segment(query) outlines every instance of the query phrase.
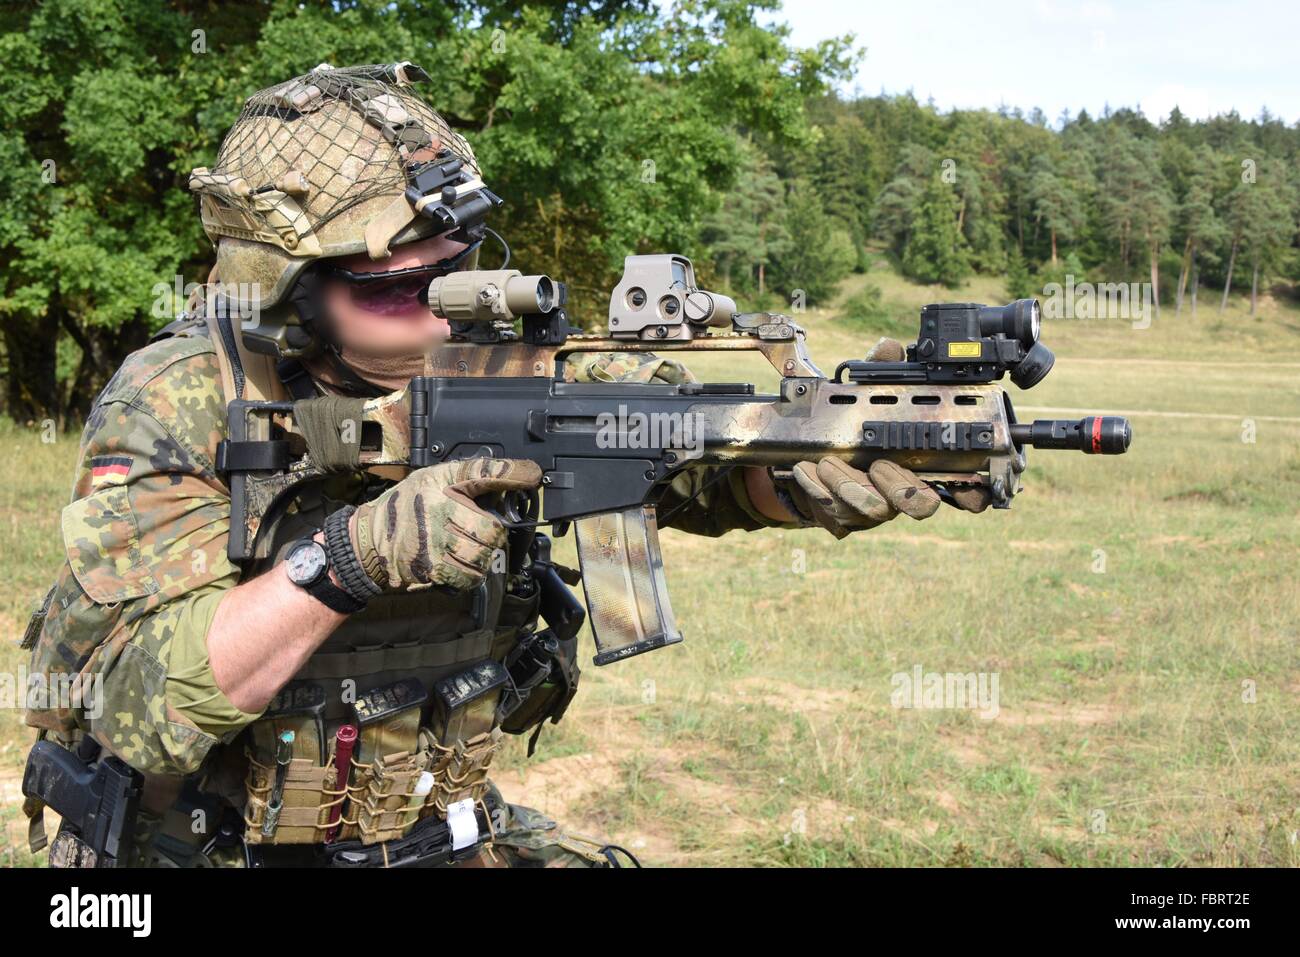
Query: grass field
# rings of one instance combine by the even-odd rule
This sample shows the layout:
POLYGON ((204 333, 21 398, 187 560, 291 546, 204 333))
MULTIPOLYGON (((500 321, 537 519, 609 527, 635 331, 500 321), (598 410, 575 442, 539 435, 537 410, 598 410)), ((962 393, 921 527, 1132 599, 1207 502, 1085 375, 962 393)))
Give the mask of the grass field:
MULTIPOLYGON (((1300 827, 1300 521, 1300 308, 1265 296, 1256 320, 1237 298, 1221 318, 1213 291, 1204 290, 1198 319, 1165 313, 1146 330, 1118 320, 1048 322, 1043 337, 1059 356, 1055 372, 1030 394, 1014 396, 1023 418, 1067 416, 1035 409, 1121 411, 1133 417, 1135 438, 1128 456, 1102 459, 1066 452, 1033 452, 1014 509, 971 516, 947 508, 921 526, 906 518, 839 543, 820 530, 731 534, 715 541, 666 532, 664 550, 683 644, 602 669, 587 668, 581 692, 562 725, 545 729, 534 759, 513 739, 495 776, 508 798, 539 806, 577 830, 607 836, 657 865, 1297 865, 1300 827), (890 706, 891 676, 919 666, 928 672, 998 673, 1000 713, 987 721, 966 710, 900 710, 890 706)), ((68 491, 76 437, 44 445, 34 428, 0 431, 0 669, 13 672, 24 658, 14 643, 59 562, 58 515, 68 491)), ((0 725, 0 862, 27 863, 17 783, 29 738, 17 713, 6 711, 0 725)), ((863 353, 878 331, 831 308, 802 315, 822 369, 863 353)), ((982 279, 954 292, 922 288, 877 269, 870 274, 906 329, 922 303, 945 299, 1004 302, 1001 283, 982 279)), ((734 380, 739 371, 704 361, 694 371, 734 380)), ((846 297, 868 277, 847 282, 846 297)))

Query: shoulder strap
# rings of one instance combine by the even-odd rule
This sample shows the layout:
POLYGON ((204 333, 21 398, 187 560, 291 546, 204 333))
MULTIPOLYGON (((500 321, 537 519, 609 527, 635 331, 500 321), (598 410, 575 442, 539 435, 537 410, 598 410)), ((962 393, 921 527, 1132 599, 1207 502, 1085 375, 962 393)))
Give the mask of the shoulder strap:
POLYGON ((312 399, 320 395, 309 373, 298 359, 284 359, 277 363, 276 370, 278 377, 292 397, 296 400, 312 399))
MULTIPOLYGON (((289 395, 277 374, 274 356, 250 352, 245 345, 238 329, 223 309, 220 315, 207 315, 205 319, 213 343, 221 373, 223 391, 227 401, 246 399, 257 401, 282 401, 288 399, 289 395)), ((218 281, 215 266, 208 276, 208 284, 218 281)))
POLYGON ((210 315, 205 317, 216 354, 221 375, 223 393, 228 402, 243 397, 245 380, 237 344, 228 319, 210 315))

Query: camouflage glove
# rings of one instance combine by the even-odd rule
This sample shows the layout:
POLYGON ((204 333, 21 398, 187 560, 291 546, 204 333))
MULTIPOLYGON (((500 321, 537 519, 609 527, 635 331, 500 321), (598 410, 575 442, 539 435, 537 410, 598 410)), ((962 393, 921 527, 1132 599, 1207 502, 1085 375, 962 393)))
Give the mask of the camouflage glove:
POLYGON ((490 566, 493 552, 506 546, 507 529, 498 519, 474 503, 476 498, 486 494, 537 489, 541 479, 541 469, 531 461, 475 458, 418 469, 385 493, 356 509, 350 528, 353 547, 367 575, 384 591, 399 591, 431 585, 448 586, 457 590, 470 590, 482 582, 490 566))
MULTIPOLYGON (((942 500, 965 511, 982 512, 990 502, 989 491, 983 487, 943 488, 943 497, 911 471, 894 463, 882 460, 873 463, 866 474, 838 459, 827 458, 817 462, 801 462, 793 469, 795 484, 790 491, 794 506, 807 520, 826 528, 839 539, 845 537, 850 531, 874 527, 903 513, 919 521, 934 514, 942 500)), ((904 361, 906 350, 896 339, 880 338, 867 354, 867 361, 904 361)))
MULTIPOLYGON (((943 484, 938 486, 941 491, 941 497, 946 503, 962 510, 977 513, 984 511, 991 503, 991 492, 986 486, 951 486, 943 484)), ((903 345, 896 340, 882 337, 872 348, 866 356, 867 361, 905 361, 906 351, 903 345)))
POLYGON ((807 521, 825 528, 838 538, 843 538, 854 530, 872 528, 896 517, 900 512, 918 520, 928 517, 938 509, 941 500, 939 495, 912 472, 892 462, 881 460, 873 462, 867 474, 836 458, 828 457, 816 462, 801 462, 793 468, 794 484, 789 490, 794 507, 807 521))

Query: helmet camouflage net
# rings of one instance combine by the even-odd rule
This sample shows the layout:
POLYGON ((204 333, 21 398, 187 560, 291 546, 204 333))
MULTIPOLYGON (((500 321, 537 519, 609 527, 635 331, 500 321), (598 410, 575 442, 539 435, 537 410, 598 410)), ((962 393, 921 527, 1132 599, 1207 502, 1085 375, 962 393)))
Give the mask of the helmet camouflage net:
POLYGON ((470 145, 410 89, 412 83, 428 78, 424 71, 408 63, 335 68, 322 64, 308 73, 252 95, 222 143, 214 166, 192 171, 189 188, 201 196, 200 212, 206 234, 218 245, 217 274, 222 284, 248 286, 237 298, 265 308, 282 300, 303 268, 317 258, 367 252, 376 260, 388 256, 390 246, 441 233, 438 223, 419 214, 405 192, 419 171, 437 158, 459 158, 469 181, 482 185, 470 145))

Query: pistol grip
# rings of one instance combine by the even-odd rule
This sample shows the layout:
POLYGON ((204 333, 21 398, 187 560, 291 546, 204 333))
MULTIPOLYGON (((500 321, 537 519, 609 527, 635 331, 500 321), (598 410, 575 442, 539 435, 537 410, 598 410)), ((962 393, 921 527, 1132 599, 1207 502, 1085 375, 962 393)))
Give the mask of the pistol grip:
POLYGON ((594 664, 599 666, 682 641, 670 604, 659 541, 656 513, 653 506, 641 506, 577 519, 574 525, 590 622, 597 649, 594 664))

